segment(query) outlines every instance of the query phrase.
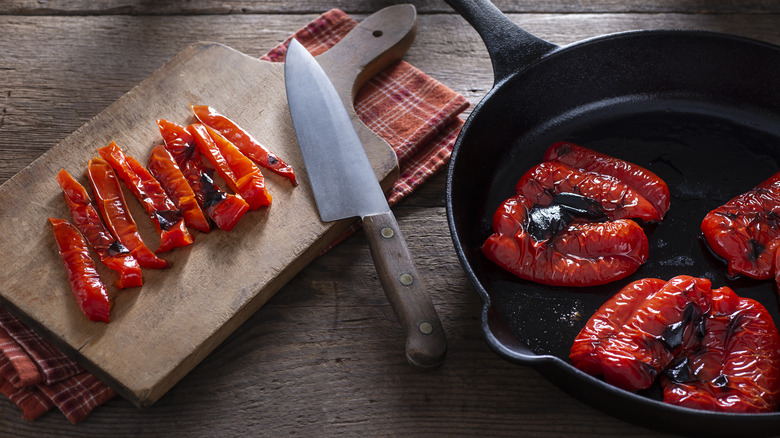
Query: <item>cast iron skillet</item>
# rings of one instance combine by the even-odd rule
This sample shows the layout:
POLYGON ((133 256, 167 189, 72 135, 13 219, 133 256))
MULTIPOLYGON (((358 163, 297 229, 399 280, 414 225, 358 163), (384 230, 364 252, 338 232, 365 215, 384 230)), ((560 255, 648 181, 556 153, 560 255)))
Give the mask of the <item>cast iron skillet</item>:
POLYGON ((571 342, 596 309, 628 282, 649 276, 665 279, 682 274, 711 278, 714 287, 728 285, 741 295, 759 300, 780 324, 778 296, 772 281, 727 278, 724 264, 709 253, 701 237, 700 224, 706 213, 779 171, 780 150, 780 48, 767 43, 711 32, 659 30, 612 34, 561 47, 539 39, 517 27, 487 0, 446 0, 481 34, 493 62, 495 86, 472 112, 455 145, 447 177, 447 213, 455 248, 465 271, 483 300, 482 325, 487 341, 502 357, 530 366, 573 395, 610 414, 652 428, 687 434, 720 435, 770 434, 780 432, 780 414, 729 414, 705 412, 663 404, 657 386, 639 395, 620 390, 573 368, 567 358, 571 342), (603 286, 580 289, 544 286, 516 278, 490 263, 480 252, 480 246, 491 233, 491 217, 501 202, 514 194, 513 186, 524 172, 541 161, 545 148, 564 139, 649 168, 668 183, 672 196, 671 208, 662 224, 644 226, 650 242, 650 260, 629 278, 603 286))

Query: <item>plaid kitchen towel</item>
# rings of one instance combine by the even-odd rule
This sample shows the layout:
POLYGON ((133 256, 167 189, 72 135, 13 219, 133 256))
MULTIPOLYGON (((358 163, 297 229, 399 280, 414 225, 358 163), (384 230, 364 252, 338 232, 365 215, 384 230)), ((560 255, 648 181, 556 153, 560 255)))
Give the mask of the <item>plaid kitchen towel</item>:
MULTIPOLYGON (((465 98, 404 61, 399 61, 374 77, 360 90, 355 103, 356 112, 364 123, 392 146, 398 157, 400 168, 400 177, 388 194, 388 202, 392 206, 445 166, 449 159, 452 147, 463 123, 459 115, 468 105, 465 98)), ((87 417, 93 409, 114 397, 116 393, 6 311, 0 309, 0 392, 19 407, 24 418, 32 421, 56 406, 74 424, 87 417)), ((334 9, 317 18, 261 58, 275 62, 283 60, 289 40, 295 38, 316 55, 330 48, 356 26, 357 22, 342 11, 334 9)))

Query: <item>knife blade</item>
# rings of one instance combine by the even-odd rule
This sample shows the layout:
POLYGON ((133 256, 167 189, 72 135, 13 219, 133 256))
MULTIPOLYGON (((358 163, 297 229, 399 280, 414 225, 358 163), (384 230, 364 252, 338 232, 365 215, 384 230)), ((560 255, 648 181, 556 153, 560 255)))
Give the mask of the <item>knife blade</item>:
POLYGON ((285 80, 289 109, 311 187, 320 216, 324 222, 357 217, 361 218, 376 269, 387 298, 403 326, 406 338, 406 357, 411 365, 423 369, 436 367, 443 361, 446 351, 446 339, 442 325, 412 258, 396 220, 388 204, 350 117, 331 81, 312 55, 294 38, 288 48, 285 63, 285 80))

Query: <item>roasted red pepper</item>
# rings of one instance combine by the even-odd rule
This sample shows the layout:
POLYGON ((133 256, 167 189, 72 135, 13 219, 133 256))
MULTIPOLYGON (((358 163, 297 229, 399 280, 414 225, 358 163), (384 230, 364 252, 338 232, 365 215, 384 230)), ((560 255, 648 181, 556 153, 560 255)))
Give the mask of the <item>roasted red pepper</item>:
POLYGON ((105 286, 100 279, 90 255, 87 243, 75 227, 65 220, 49 218, 61 257, 65 266, 71 290, 82 312, 92 321, 109 322, 109 318, 111 303, 105 286))
POLYGON ((169 121, 160 119, 157 123, 165 144, 165 148, 171 153, 194 193, 202 208, 220 229, 231 231, 250 207, 240 196, 226 193, 215 184, 211 176, 201 163, 201 155, 193 137, 184 127, 169 121))
POLYGON ((199 205, 194 193, 174 159, 163 145, 158 145, 153 149, 148 161, 148 169, 161 185, 169 197, 182 212, 184 220, 187 226, 194 228, 204 233, 210 232, 210 226, 199 205))
POLYGON ((126 155, 113 140, 108 146, 98 149, 99 153, 111 166, 148 213, 154 227, 161 239, 157 253, 166 252, 174 248, 190 245, 194 239, 185 226, 182 213, 168 197, 158 182, 147 169, 131 156, 126 155))
POLYGON ((657 220, 658 216, 656 208, 638 192, 613 176, 579 170, 565 164, 556 162, 544 162, 529 170, 518 182, 515 188, 517 195, 505 201, 497 210, 493 217, 493 233, 482 246, 482 250, 488 259, 521 278, 545 284, 564 286, 589 286, 607 283, 627 276, 636 271, 648 258, 648 240, 638 223, 627 219, 657 220))
POLYGON ((128 249, 113 237, 105 227, 97 211, 92 204, 89 195, 84 187, 80 184, 63 168, 57 175, 57 180, 63 191, 72 217, 76 226, 99 256, 102 262, 109 268, 118 272, 120 276, 114 283, 118 289, 142 286, 142 275, 140 266, 128 249))
POLYGON ((642 228, 633 221, 624 219, 605 222, 567 224, 565 220, 560 220, 560 224, 551 227, 562 229, 553 233, 546 232, 547 227, 541 226, 543 234, 536 234, 531 217, 537 216, 556 219, 569 213, 557 205, 551 205, 546 208, 538 208, 527 198, 518 196, 506 200, 493 216, 493 233, 482 246, 482 251, 490 260, 521 278, 549 285, 586 286, 602 284, 622 278, 634 272, 648 258, 648 242, 642 228))
POLYGON ((249 205, 250 211, 271 205, 271 197, 266 188, 263 175, 254 163, 240 152, 233 144, 216 131, 203 124, 192 124, 186 128, 192 134, 201 153, 206 156, 229 187, 243 198, 249 205))
POLYGON ((662 220, 670 205, 670 193, 666 183, 653 173, 643 167, 592 150, 572 143, 564 142, 559 142, 550 146, 544 156, 544 161, 554 161, 566 164, 583 171, 592 172, 604 175, 609 175, 616 178, 636 191, 656 208, 657 214, 656 218, 644 220, 662 220))
POLYGON ((780 172, 779 172, 749 191, 738 196, 707 214, 702 223, 701 229, 710 248, 718 255, 727 261, 729 275, 734 276, 741 274, 758 279, 771 279, 778 271, 775 260, 780 246, 780 172))
POLYGON ((196 117, 200 122, 222 134, 225 138, 231 142, 246 156, 250 158, 260 165, 276 173, 289 179, 295 187, 297 184, 296 178, 292 167, 270 151, 247 132, 230 119, 217 112, 213 109, 207 106, 191 106, 196 117))
POLYGON ((168 263, 164 260, 157 257, 144 243, 137 229, 136 224, 129 211, 117 177, 109 163, 101 158, 95 157, 88 163, 88 175, 98 208, 107 227, 116 239, 129 249, 131 253, 141 266, 147 268, 160 269, 168 267, 168 263))
POLYGON ((573 365, 591 375, 602 375, 607 382, 630 391, 648 389, 657 378, 661 379, 665 402, 698 409, 729 412, 769 412, 777 410, 780 400, 780 336, 767 310, 756 301, 738 296, 728 287, 712 290, 710 280, 680 275, 666 282, 658 279, 646 279, 631 283, 601 306, 575 339, 570 354, 573 365))
POLYGON ((556 193, 574 193, 594 200, 600 204, 609 219, 616 219, 635 218, 653 222, 657 216, 656 209, 651 203, 635 190, 617 178, 608 175, 585 171, 581 171, 565 164, 554 162, 543 162, 530 170, 520 179, 515 188, 516 193, 527 198, 537 205, 547 205, 556 193))

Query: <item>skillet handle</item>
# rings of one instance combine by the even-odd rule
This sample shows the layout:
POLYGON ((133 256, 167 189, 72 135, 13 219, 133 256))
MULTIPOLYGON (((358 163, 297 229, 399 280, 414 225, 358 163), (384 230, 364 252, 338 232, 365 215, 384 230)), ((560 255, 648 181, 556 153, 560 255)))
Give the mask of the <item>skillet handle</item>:
POLYGON ((481 37, 486 46, 492 62, 495 79, 495 83, 499 83, 517 71, 557 49, 558 46, 536 37, 521 28, 513 22, 488 0, 445 0, 449 5, 471 24, 481 37))

